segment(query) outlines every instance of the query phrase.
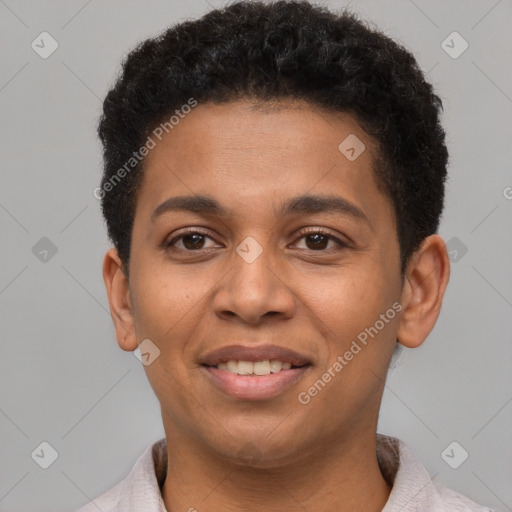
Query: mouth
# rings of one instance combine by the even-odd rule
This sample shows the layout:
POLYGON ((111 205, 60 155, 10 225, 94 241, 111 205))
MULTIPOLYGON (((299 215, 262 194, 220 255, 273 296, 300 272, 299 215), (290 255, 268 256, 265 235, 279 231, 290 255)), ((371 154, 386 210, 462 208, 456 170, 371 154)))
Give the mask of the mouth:
POLYGON ((247 361, 242 360, 238 361, 234 360, 229 360, 226 362, 221 362, 216 365, 203 365, 209 368, 217 368, 215 369, 226 371, 236 375, 257 376, 263 376, 278 373, 287 370, 301 368, 308 365, 307 364, 299 366, 293 365, 289 362, 277 360, 247 361))
POLYGON ((240 400, 256 401, 274 398, 293 386, 302 378, 312 365, 311 361, 304 356, 285 348, 271 345, 252 347, 237 345, 222 348, 208 354, 202 359, 201 365, 205 374, 213 385, 224 394, 240 400))

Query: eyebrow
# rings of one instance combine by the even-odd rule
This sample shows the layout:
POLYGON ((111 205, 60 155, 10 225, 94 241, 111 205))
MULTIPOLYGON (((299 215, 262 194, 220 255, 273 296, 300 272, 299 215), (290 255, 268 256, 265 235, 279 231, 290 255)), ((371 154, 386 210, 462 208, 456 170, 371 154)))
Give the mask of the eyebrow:
MULTIPOLYGON (((303 195, 283 201, 277 208, 274 208, 274 213, 277 218, 301 214, 336 213, 366 222, 371 228, 371 224, 365 213, 358 207, 342 197, 330 195, 303 195)), ((228 216, 231 212, 220 204, 216 199, 207 196, 199 195, 191 196, 179 196, 169 198, 159 205, 153 212, 151 216, 151 221, 154 222, 156 218, 165 213, 171 211, 187 211, 201 215, 220 216, 228 216)))

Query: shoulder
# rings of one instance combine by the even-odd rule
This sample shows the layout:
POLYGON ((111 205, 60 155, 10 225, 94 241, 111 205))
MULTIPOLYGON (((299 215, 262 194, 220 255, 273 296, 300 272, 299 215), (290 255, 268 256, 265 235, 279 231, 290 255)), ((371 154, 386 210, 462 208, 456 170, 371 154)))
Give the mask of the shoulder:
POLYGON ((377 434, 377 453, 381 470, 384 476, 392 488, 387 502, 382 512, 429 512, 433 511, 440 512, 493 512, 490 508, 480 505, 459 493, 433 481, 428 472, 418 459, 410 447, 404 442, 394 437, 377 434))
POLYGON ((122 495, 122 490, 124 487, 124 480, 91 501, 76 511, 77 512, 98 512, 99 509, 103 512, 114 512, 118 510, 119 502, 119 496, 122 495))
POLYGON ((493 512, 493 509, 480 505, 461 494, 438 483, 432 483, 436 493, 433 492, 433 498, 438 506, 442 506, 443 508, 438 510, 454 512, 493 512))
POLYGON ((119 483, 79 509, 75 512, 110 512, 144 510, 150 512, 156 512, 165 511, 159 487, 160 475, 158 471, 166 468, 166 443, 164 438, 148 446, 139 457, 128 475, 119 483))

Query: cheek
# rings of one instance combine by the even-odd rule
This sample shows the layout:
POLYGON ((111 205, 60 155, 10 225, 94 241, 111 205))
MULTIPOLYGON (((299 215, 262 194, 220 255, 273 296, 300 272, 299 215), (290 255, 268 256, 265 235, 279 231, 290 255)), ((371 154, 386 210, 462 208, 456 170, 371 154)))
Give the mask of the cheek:
POLYGON ((396 300, 392 282, 388 281, 381 269, 350 274, 346 272, 336 280, 332 280, 323 288, 323 292, 316 297, 315 311, 320 319, 320 332, 325 337, 326 357, 320 363, 318 371, 301 391, 311 394, 311 407, 312 415, 327 415, 326 424, 338 425, 341 416, 347 415, 346 421, 360 414, 370 414, 378 405, 390 355, 393 348, 397 322, 397 314, 393 306, 396 300))
POLYGON ((179 341, 187 332, 191 324, 198 320, 197 315, 208 289, 207 284, 194 279, 183 280, 179 277, 179 273, 173 272, 169 268, 141 265, 146 270, 134 276, 131 283, 132 295, 135 299, 133 303, 133 312, 137 339, 149 338, 165 348, 176 347, 176 343, 168 344, 169 339, 179 341))
POLYGON ((336 279, 335 275, 322 289, 321 296, 317 298, 318 307, 321 312, 322 319, 331 329, 331 335, 336 335, 341 345, 352 339, 364 328, 374 324, 381 314, 391 307, 393 294, 389 292, 390 288, 389 283, 385 283, 379 271, 368 270, 351 273, 345 272, 336 279))
POLYGON ((188 393, 186 389, 190 388, 190 372, 195 366, 189 364, 190 356, 186 353, 193 347, 202 315, 201 310, 208 286, 202 287, 193 280, 178 279, 175 273, 170 272, 169 268, 141 265, 145 270, 133 276, 132 289, 136 300, 134 304, 134 315, 135 329, 138 341, 149 339, 159 348, 159 355, 151 364, 144 367, 149 383, 167 413, 173 415, 175 422, 191 413, 188 393))

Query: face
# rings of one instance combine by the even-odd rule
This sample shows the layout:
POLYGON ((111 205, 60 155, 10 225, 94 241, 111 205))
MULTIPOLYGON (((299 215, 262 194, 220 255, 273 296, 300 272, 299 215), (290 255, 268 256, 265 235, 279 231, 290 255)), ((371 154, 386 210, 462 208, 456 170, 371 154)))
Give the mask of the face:
POLYGON ((160 402, 166 435, 192 447, 237 460, 250 459, 256 449, 260 465, 268 466, 331 448, 341 439, 354 441, 375 433, 383 383, 397 336, 403 290, 395 219, 390 201, 378 188, 374 177, 375 147, 367 135, 350 115, 319 112, 304 103, 282 103, 279 109, 254 108, 248 101, 220 105, 200 104, 166 135, 146 157, 143 182, 138 193, 126 294, 130 320, 125 320, 122 347, 129 351, 148 338, 160 351, 160 355, 144 369, 160 402), (342 152, 338 146, 350 135, 365 144, 365 149, 356 159, 349 147, 342 152), (268 375, 235 375, 249 371, 268 375))

